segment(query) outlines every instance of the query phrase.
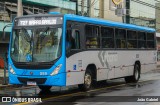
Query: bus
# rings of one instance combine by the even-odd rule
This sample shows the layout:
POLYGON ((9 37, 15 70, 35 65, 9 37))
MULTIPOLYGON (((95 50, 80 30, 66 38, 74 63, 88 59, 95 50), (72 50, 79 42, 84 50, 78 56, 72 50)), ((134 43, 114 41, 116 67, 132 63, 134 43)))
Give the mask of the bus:
POLYGON ((53 86, 63 86, 78 85, 79 88, 83 90, 88 90, 92 87, 95 82, 112 79, 119 78, 124 78, 127 83, 134 82, 136 83, 140 79, 141 73, 144 73, 150 70, 156 69, 156 64, 157 58, 155 30, 151 28, 144 27, 133 25, 110 21, 100 19, 78 16, 71 14, 59 14, 52 12, 48 14, 29 15, 15 18, 13 23, 10 41, 8 57, 9 81, 10 84, 14 84, 33 85, 38 86, 42 90, 49 90, 53 86))

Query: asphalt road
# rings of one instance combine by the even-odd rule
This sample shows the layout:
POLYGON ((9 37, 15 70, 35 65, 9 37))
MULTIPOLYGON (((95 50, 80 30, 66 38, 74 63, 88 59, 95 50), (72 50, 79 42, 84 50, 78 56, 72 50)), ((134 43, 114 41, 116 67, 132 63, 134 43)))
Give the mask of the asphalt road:
POLYGON ((33 105, 31 104, 38 105, 160 105, 160 70, 155 70, 141 75, 141 77, 140 82, 135 84, 126 84, 124 80, 124 79, 109 80, 106 82, 101 82, 99 83, 92 89, 90 91, 84 92, 78 90, 77 86, 65 87, 59 88, 61 87, 54 87, 48 92, 43 92, 38 89, 38 87, 24 87, 8 89, 0 90, 0 95, 3 96, 7 97, 14 96, 23 96, 23 98, 29 98, 27 97, 34 98, 38 98, 36 99, 39 101, 43 101, 39 103, 36 102, 32 103, 16 103, 18 102, 12 103, 0 103, 0 104, 5 105, 10 105, 14 104, 21 105, 33 105), (42 100, 39 100, 37 99, 41 99, 42 100))

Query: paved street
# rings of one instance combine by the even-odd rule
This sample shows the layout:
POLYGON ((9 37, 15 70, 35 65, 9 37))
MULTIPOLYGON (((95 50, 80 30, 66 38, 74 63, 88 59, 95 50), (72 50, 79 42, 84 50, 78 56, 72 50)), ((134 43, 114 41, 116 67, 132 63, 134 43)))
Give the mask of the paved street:
MULTIPOLYGON (((35 103, 33 104, 43 105, 47 104, 48 105, 59 105, 63 105, 64 103, 68 105, 115 105, 159 105, 160 103, 158 102, 131 102, 134 100, 131 98, 135 98, 136 100, 141 96, 152 96, 150 97, 156 96, 160 96, 160 88, 159 90, 160 84, 160 70, 155 70, 142 75, 139 83, 135 84, 125 84, 124 79, 110 80, 109 80, 105 83, 100 82, 95 88, 87 92, 83 92, 78 90, 77 86, 65 87, 67 88, 61 87, 63 88, 57 87, 53 87, 50 92, 42 92, 37 88, 39 87, 26 87, 12 88, 14 87, 6 88, 0 90, 0 95, 3 96, 26 96, 24 97, 32 96, 36 98, 42 98, 42 103, 35 103), (121 97, 123 96, 129 96, 127 97, 121 97), (130 96, 134 96, 135 97, 130 97, 130 96), (55 101, 59 101, 58 103, 55 101), (117 101, 116 103, 113 101, 117 101)), ((19 104, 17 103, 1 103, 2 105, 6 104, 19 104)), ((25 104, 31 105, 34 103, 22 103, 25 104)), ((20 102, 19 105, 21 104, 20 102)))

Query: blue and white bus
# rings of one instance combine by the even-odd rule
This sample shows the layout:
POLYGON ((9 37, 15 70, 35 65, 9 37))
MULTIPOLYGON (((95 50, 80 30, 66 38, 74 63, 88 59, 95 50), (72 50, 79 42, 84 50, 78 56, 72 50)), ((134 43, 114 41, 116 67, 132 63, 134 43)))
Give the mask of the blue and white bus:
POLYGON ((155 30, 150 28, 143 27, 115 22, 98 19, 79 16, 68 14, 63 15, 59 14, 50 13, 50 14, 24 16, 15 18, 10 39, 9 53, 8 58, 9 79, 9 83, 12 84, 37 85, 40 89, 45 90, 49 89, 53 86, 61 86, 78 85, 80 89, 89 90, 94 82, 111 79, 124 77, 126 82, 139 82, 140 74, 156 68, 156 57, 157 57, 155 37, 155 30))

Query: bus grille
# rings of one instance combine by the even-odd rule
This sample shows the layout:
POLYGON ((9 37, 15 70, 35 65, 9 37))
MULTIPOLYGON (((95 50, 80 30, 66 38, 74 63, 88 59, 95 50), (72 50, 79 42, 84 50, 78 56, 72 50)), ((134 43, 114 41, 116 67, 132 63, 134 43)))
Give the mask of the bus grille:
POLYGON ((26 78, 18 77, 18 79, 21 83, 26 84, 27 84, 27 81, 34 81, 38 84, 44 84, 45 83, 47 79, 45 78, 26 78))

